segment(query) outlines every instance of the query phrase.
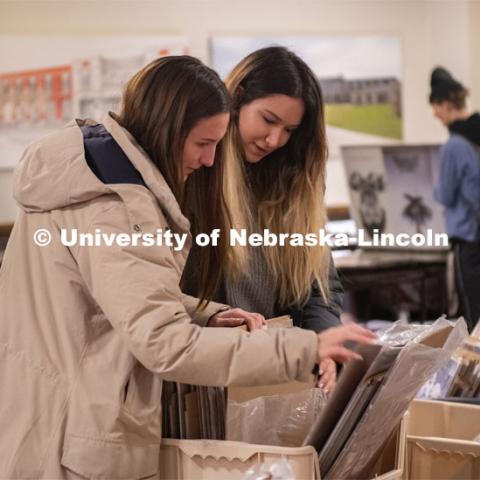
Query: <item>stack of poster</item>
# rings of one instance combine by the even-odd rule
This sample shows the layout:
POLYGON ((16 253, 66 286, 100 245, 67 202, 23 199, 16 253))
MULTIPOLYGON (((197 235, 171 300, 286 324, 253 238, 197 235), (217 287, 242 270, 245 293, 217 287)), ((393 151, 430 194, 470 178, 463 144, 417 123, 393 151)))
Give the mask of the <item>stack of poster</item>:
POLYGON ((215 387, 196 386, 164 381, 164 386, 162 394, 162 425, 163 431, 162 436, 166 438, 189 439, 202 439, 221 440, 225 439, 226 389, 215 387))
POLYGON ((381 451, 382 446, 399 424, 410 403, 427 378, 448 360, 452 352, 461 341, 466 329, 463 320, 455 325, 441 319, 412 340, 408 330, 395 332, 397 341, 384 341, 380 344, 355 347, 362 356, 362 360, 349 361, 340 375, 336 389, 306 438, 304 445, 313 445, 319 453, 320 467, 323 480, 342 478, 346 479, 367 478, 381 451), (410 336, 409 341, 402 340, 410 336))
POLYGON ((465 338, 449 360, 448 363, 437 371, 422 388, 418 393, 417 398, 450 399, 456 398, 461 399, 480 399, 480 323, 478 323, 470 336, 465 338))
MULTIPOLYGON (((163 386, 162 397, 162 438, 226 440, 227 389, 222 387, 213 387, 190 385, 165 381, 163 386)), ((280 328, 291 327, 293 323, 291 317, 283 316, 267 320, 267 328, 280 328)), ((246 331, 246 325, 236 327, 246 331)))

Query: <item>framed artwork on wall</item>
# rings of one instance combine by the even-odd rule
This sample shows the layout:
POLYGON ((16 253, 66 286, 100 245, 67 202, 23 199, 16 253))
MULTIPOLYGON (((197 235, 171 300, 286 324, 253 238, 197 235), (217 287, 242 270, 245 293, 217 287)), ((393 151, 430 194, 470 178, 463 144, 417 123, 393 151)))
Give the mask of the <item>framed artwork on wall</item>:
POLYGON ((425 235, 429 229, 434 234, 445 233, 442 208, 434 199, 433 192, 438 180, 440 145, 400 145, 396 146, 351 146, 342 148, 346 175, 351 199, 351 214, 358 228, 366 230, 366 237, 371 239, 373 232, 410 235, 421 234, 425 235))
POLYGON ((243 57, 260 48, 275 45, 285 46, 304 59, 318 77, 326 105, 326 119, 329 126, 343 131, 363 133, 367 136, 384 137, 398 140, 402 138, 402 102, 401 53, 400 38, 388 36, 268 36, 213 36, 210 45, 212 66, 224 78, 243 57))
POLYGON ((91 118, 100 121, 107 112, 118 107, 123 85, 130 76, 154 58, 161 56, 187 53, 187 42, 183 36, 39 36, 1 35, 0 40, 0 168, 12 168, 18 161, 23 151, 28 144, 53 130, 62 126, 73 118, 91 118))

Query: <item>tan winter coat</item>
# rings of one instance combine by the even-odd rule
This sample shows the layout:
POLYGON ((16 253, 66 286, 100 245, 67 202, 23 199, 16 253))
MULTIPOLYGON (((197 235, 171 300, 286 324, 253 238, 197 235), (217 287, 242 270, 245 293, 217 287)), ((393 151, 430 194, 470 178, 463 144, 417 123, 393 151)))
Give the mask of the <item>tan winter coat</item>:
POLYGON ((44 478, 138 479, 158 476, 161 417, 160 399, 163 379, 205 385, 253 385, 305 379, 315 364, 317 341, 314 333, 295 328, 247 333, 235 329, 203 328, 209 317, 223 306, 214 303, 202 314, 193 315, 196 300, 180 293, 179 282, 187 251, 175 252, 169 247, 100 247, 62 246, 59 236, 60 229, 76 229, 82 233, 114 233, 155 232, 159 227, 181 233, 189 231, 189 224, 163 178, 125 129, 109 115, 104 125, 141 175, 148 188, 133 184, 103 184, 92 172, 86 163, 80 121, 71 122, 62 130, 30 146, 15 173, 15 196, 22 209, 15 223, 0 273, 0 478, 44 478), (52 235, 52 242, 43 248, 34 244, 32 235, 39 229, 48 229, 52 235))

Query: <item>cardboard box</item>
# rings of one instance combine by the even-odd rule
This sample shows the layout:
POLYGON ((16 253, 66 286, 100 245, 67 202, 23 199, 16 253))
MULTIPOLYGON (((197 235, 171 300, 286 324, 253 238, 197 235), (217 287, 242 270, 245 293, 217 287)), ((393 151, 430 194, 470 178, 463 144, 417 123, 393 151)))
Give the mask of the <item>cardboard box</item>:
POLYGON ((407 437, 406 478, 427 480, 454 479, 463 480, 480 478, 480 442, 473 441, 480 433, 480 406, 456 403, 422 400, 415 400, 410 406, 407 428, 407 437))
POLYGON ((293 448, 249 444, 241 442, 198 440, 187 440, 163 439, 160 454, 160 479, 191 480, 241 480, 249 468, 260 463, 272 464, 284 458, 288 461, 293 470, 296 479, 320 480, 320 474, 317 454, 312 446, 293 448))
MULTIPOLYGON (((311 445, 297 448, 256 445, 239 442, 203 440, 189 440, 163 439, 160 454, 160 479, 174 480, 241 480, 248 468, 260 463, 272 464, 286 458, 292 468, 295 480, 321 480, 317 453, 311 445)), ((401 480, 404 472, 405 444, 405 420, 388 441, 373 470, 375 480, 401 480)))

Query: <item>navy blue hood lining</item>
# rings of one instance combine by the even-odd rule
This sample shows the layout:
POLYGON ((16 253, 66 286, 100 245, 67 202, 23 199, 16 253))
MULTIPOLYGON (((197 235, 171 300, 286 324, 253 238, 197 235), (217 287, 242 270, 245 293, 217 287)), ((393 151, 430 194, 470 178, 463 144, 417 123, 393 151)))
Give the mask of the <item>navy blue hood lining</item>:
POLYGON ((102 124, 85 126, 80 127, 84 138, 85 157, 88 165, 99 180, 106 184, 136 184, 146 186, 146 185, 141 175, 111 135, 102 124))

